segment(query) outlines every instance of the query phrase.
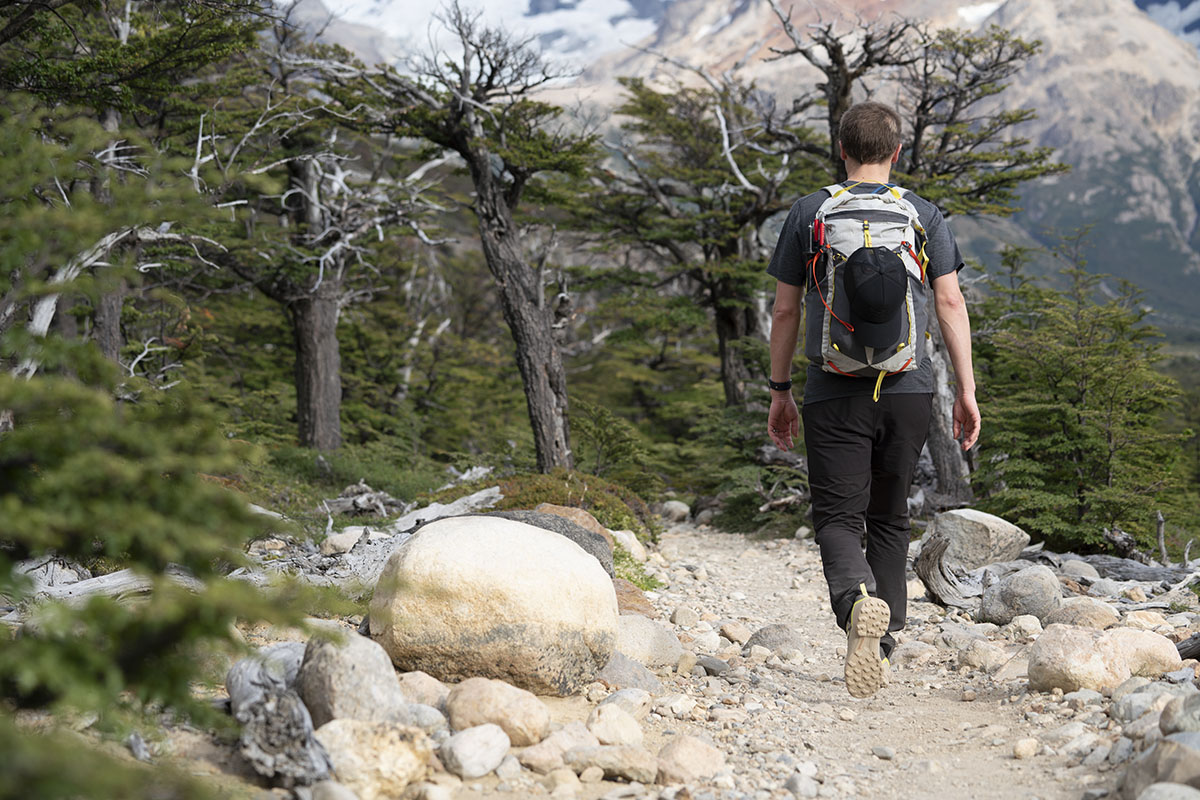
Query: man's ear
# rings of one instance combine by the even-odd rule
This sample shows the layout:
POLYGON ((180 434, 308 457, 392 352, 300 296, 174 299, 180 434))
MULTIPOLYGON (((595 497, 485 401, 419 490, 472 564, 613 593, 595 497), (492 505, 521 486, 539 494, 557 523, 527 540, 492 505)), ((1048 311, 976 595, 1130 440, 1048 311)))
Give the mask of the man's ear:
POLYGON ((839 146, 840 156, 841 160, 845 161, 848 157, 843 144, 839 141, 839 146))
POLYGON ((891 157, 890 163, 894 164, 898 163, 899 157, 900 152, 904 144, 899 144, 896 148, 891 157))

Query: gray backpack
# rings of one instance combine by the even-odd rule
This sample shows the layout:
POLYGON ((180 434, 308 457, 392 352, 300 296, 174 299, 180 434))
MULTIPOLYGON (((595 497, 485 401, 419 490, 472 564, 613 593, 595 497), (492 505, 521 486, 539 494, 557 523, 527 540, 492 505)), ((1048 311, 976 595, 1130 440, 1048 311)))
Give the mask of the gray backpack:
POLYGON ((875 400, 885 376, 918 369, 924 357, 928 323, 927 296, 924 279, 927 260, 924 251, 926 236, 915 207, 906 197, 907 190, 883 184, 873 193, 855 194, 849 190, 857 184, 825 186, 830 195, 817 210, 812 230, 813 256, 807 266, 807 290, 805 298, 805 356, 828 373, 876 379, 875 400), (899 337, 885 346, 867 346, 856 339, 850 319, 851 310, 846 288, 844 263, 860 248, 885 248, 900 258, 906 269, 908 278, 899 337))

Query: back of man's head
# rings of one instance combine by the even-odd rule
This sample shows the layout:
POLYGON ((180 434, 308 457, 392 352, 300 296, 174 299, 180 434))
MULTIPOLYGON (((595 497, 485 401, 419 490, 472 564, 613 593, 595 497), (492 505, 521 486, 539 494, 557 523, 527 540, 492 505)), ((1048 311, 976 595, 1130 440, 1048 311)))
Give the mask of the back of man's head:
POLYGON ((843 114, 840 122, 839 137, 846 156, 862 164, 876 164, 889 161, 901 141, 901 121, 896 112, 888 106, 874 101, 868 101, 855 104, 843 114))

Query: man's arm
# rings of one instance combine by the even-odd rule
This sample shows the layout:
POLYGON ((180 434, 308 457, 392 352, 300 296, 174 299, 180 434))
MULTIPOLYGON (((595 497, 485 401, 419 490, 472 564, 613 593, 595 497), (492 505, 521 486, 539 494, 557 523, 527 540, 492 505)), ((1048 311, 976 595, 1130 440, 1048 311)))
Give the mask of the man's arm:
MULTIPOLYGON (((792 364, 800 324, 803 287, 777 281, 776 296, 773 313, 770 337, 771 379, 777 382, 790 381, 792 364)), ((771 404, 768 421, 768 433, 773 442, 782 450, 789 450, 793 445, 793 438, 799 436, 799 414, 791 389, 784 391, 771 391, 771 404)))
POLYGON ((980 415, 975 398, 975 384, 972 361, 970 324, 965 302, 958 281, 958 273, 954 271, 932 280, 936 312, 942 336, 949 354, 956 381, 956 397, 953 409, 953 433, 961 442, 962 449, 967 451, 976 441, 980 431, 980 415))

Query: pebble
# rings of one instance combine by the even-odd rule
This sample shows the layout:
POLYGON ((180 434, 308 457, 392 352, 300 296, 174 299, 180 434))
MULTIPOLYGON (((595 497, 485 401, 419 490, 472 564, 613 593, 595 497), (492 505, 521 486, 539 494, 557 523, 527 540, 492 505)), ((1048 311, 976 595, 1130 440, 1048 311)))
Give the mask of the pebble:
POLYGON ((1013 747, 1013 757, 1020 760, 1032 758, 1040 751, 1040 742, 1035 738, 1022 738, 1015 743, 1013 747))
POLYGON ((872 749, 872 753, 881 760, 889 761, 895 759, 895 751, 893 748, 885 746, 874 746, 872 749))

